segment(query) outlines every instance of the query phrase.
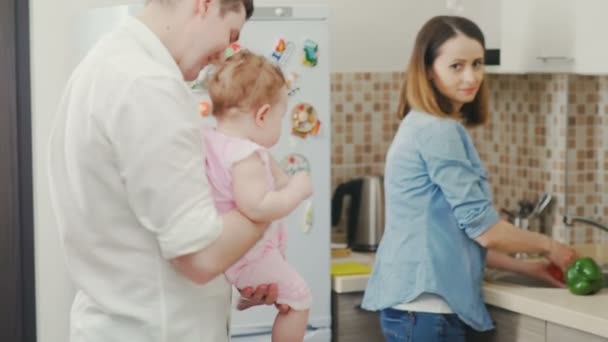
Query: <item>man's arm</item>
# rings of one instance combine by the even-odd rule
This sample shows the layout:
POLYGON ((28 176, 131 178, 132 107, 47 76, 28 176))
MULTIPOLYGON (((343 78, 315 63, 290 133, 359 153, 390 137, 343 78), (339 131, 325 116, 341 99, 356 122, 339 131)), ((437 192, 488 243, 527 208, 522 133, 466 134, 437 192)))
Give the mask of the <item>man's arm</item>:
POLYGON ((171 262, 179 272, 199 283, 205 283, 220 274, 249 250, 264 233, 265 224, 254 224, 237 212, 220 217, 215 208, 205 173, 205 163, 196 108, 191 105, 191 96, 179 80, 166 77, 156 77, 136 80, 129 84, 124 97, 116 100, 118 108, 95 118, 112 146, 115 154, 115 165, 123 182, 129 206, 142 228, 151 232, 155 237, 163 257, 171 262))
POLYGON ((223 228, 221 233, 215 241, 200 251, 182 256, 172 259, 172 264, 183 274, 196 283, 204 284, 222 273, 244 255, 262 236, 268 225, 267 223, 258 224, 254 224, 237 211, 232 211, 222 216, 223 224, 223 228))

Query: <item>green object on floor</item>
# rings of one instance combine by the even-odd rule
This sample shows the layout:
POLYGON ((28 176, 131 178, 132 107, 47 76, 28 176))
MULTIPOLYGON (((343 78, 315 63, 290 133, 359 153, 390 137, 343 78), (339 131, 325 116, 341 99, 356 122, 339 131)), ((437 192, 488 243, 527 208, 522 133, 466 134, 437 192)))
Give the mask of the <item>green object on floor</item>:
POLYGON ((598 265, 592 258, 587 257, 577 259, 573 265, 566 271, 566 280, 570 292, 576 295, 588 295, 595 294, 603 288, 604 284, 604 279, 601 268, 598 265))

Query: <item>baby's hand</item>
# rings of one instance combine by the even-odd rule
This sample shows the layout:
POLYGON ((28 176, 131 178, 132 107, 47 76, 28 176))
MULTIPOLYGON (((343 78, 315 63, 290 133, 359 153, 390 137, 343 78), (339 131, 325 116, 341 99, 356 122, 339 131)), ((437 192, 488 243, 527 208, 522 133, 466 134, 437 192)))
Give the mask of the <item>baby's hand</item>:
POLYGON ((312 193, 312 183, 310 177, 307 173, 303 172, 298 172, 290 178, 288 184, 292 191, 303 200, 309 197, 312 193))

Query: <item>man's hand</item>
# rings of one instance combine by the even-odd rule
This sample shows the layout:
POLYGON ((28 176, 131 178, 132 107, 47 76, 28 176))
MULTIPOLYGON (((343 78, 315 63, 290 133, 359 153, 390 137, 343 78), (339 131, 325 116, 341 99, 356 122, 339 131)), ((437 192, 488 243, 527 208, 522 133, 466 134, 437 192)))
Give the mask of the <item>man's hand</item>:
POLYGON ((245 310, 251 307, 259 305, 275 305, 281 314, 285 314, 289 312, 290 308, 287 304, 277 304, 276 302, 278 295, 278 288, 276 284, 263 284, 258 286, 255 290, 251 287, 249 287, 239 290, 241 297, 237 306, 237 310, 245 310))

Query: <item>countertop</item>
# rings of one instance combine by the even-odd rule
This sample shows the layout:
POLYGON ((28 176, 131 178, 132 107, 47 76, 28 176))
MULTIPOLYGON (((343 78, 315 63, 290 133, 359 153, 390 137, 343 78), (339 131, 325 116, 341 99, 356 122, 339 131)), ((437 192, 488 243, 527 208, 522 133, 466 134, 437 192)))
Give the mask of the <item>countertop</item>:
MULTIPOLYGON (((600 292, 591 296, 576 296, 569 293, 567 289, 529 287, 496 281, 484 281, 483 290, 485 303, 501 308, 593 334, 608 338, 608 289, 604 289, 600 292)), ((362 292, 366 286, 370 275, 352 275, 346 276, 332 277, 332 290, 337 293, 362 292)), ((334 258, 333 262, 356 261, 373 266, 375 254, 371 253, 353 253, 350 257, 334 258)), ((593 254, 603 260, 604 255, 593 254)), ((584 255, 589 255, 589 253, 578 253, 584 255)), ((597 248, 597 246, 583 248, 593 248, 597 248)))

